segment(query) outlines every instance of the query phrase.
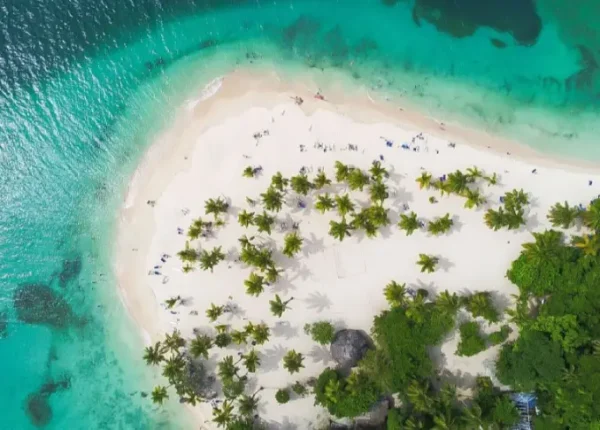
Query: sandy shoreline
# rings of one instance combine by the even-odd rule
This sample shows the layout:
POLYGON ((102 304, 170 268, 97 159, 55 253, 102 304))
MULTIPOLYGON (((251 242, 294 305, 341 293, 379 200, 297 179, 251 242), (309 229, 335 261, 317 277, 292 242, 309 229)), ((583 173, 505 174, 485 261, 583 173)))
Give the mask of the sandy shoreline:
MULTIPOLYGON (((545 215, 552 204, 566 200, 573 204, 586 203, 600 192, 600 173, 590 162, 564 163, 507 140, 451 124, 442 125, 432 119, 383 101, 371 102, 373 95, 361 88, 348 95, 343 87, 323 89, 326 102, 312 98, 317 89, 309 80, 285 81, 276 76, 237 71, 226 76, 216 94, 205 101, 189 103, 149 149, 131 181, 117 230, 116 269, 119 285, 126 306, 142 330, 146 341, 157 340, 176 325, 188 338, 193 328, 206 326, 204 311, 211 302, 222 304, 232 296, 251 321, 262 320, 277 327, 265 307, 266 298, 254 299, 243 295, 243 270, 216 268, 214 275, 198 271, 184 276, 176 256, 163 267, 168 283, 146 273, 164 252, 174 256, 186 240, 175 233, 176 226, 186 230, 192 218, 204 216, 203 203, 207 198, 226 195, 237 208, 245 208, 243 197, 264 191, 271 175, 280 170, 288 177, 304 165, 315 170, 322 165, 330 176, 336 159, 365 168, 382 154, 387 166, 393 166, 400 186, 395 196, 393 224, 405 203, 427 221, 448 212, 458 216, 458 232, 437 239, 423 233, 407 238, 392 225, 388 239, 356 239, 338 246, 322 228, 329 218, 314 214, 301 229, 312 245, 301 258, 302 269, 279 294, 294 295, 297 304, 266 351, 295 348, 310 357, 299 378, 314 376, 329 363, 325 352, 316 350, 302 331, 302 322, 329 319, 337 325, 368 330, 374 315, 386 306, 381 289, 392 279, 436 291, 492 290, 507 304, 516 289, 504 277, 505 271, 531 233, 548 225, 545 215), (422 167, 436 176, 475 165, 501 176, 501 187, 485 190, 490 207, 497 204, 499 196, 512 188, 523 188, 534 197, 526 228, 516 232, 492 232, 483 223, 483 210, 467 211, 459 198, 439 198, 440 204, 428 204, 427 197, 435 192, 419 192, 415 179, 422 167), (427 277, 420 274, 414 264, 416 249, 441 255, 447 262, 444 269, 427 277), (175 316, 159 306, 166 298, 180 294, 195 299, 175 316), (260 164, 265 170, 264 178, 250 180, 240 177, 243 166, 260 164), (335 144, 337 150, 324 154, 313 147, 314 141, 335 144), (269 128, 271 133, 256 145, 251 132, 269 128), (347 143, 359 144, 359 152, 341 151, 347 143), (218 283, 232 285, 231 289, 202 287, 218 283), (299 107, 290 99, 299 95, 306 101, 299 107), (387 148, 381 136, 394 141, 394 148, 387 148), (305 141, 307 152, 299 152, 298 144, 305 141), (410 142, 421 131, 426 139, 410 142), (408 151, 398 147, 405 142, 412 147, 408 151), (154 208, 146 204, 149 199, 158 202, 154 208), (200 316, 187 315, 195 309, 200 316), (241 158, 247 152, 251 158, 241 158)), ((265 393, 262 415, 281 426, 286 420, 302 427, 322 414, 307 397, 277 408, 270 392, 265 393)), ((470 358, 452 356, 457 343, 454 338, 441 348, 447 368, 465 374, 486 373, 484 361, 493 358, 494 348, 470 358)), ((298 379, 274 367, 257 377, 257 383, 271 389, 298 379)), ((224 250, 229 250, 241 232, 233 215, 228 223, 237 225, 231 236, 224 235, 224 250)), ((209 417, 210 409, 206 405, 193 409, 200 423, 209 417)), ((280 245, 280 235, 273 235, 280 245)))

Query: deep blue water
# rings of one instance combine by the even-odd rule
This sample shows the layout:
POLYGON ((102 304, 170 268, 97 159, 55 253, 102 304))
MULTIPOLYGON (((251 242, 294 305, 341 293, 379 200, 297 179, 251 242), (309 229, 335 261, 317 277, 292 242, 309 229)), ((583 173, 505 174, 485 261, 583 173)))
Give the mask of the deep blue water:
POLYGON ((342 71, 357 83, 403 99, 438 117, 462 121, 519 139, 542 152, 577 158, 600 159, 598 136, 600 36, 596 34, 600 3, 580 0, 577 9, 557 0, 517 0, 251 1, 96 1, 0 0, 0 365, 0 428, 113 429, 188 428, 184 412, 174 404, 156 410, 140 393, 151 389, 153 376, 141 365, 142 340, 119 300, 110 264, 116 217, 128 178, 153 135, 169 122, 169 114, 208 79, 240 64, 267 66, 274 63, 291 71, 306 68, 342 71))

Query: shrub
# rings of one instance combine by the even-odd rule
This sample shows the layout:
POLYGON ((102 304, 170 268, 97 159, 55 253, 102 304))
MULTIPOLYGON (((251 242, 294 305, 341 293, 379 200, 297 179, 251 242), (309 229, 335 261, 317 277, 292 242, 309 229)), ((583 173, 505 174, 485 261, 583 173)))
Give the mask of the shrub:
POLYGON ((318 378, 314 389, 315 397, 315 404, 326 407, 331 414, 340 417, 354 417, 365 413, 378 399, 380 394, 374 382, 369 379, 364 372, 353 372, 346 379, 336 371, 329 368, 324 370, 318 378))
POLYGON ((286 389, 280 389, 276 392, 275 397, 276 401, 280 404, 284 404, 288 402, 290 399, 290 395, 288 390, 286 389))
POLYGON ((471 313, 473 317, 482 317, 489 322, 492 323, 498 322, 500 316, 493 304, 490 292, 484 291, 486 292, 478 292, 466 298, 465 299, 465 308, 471 313))
POLYGON ((492 333, 488 336, 488 339, 492 345, 497 345, 505 341, 508 337, 511 332, 512 331, 508 325, 503 325, 500 330, 492 333))
POLYGON ((300 396, 304 396, 307 394, 307 390, 305 386, 301 383, 298 381, 296 381, 292 386, 292 391, 296 394, 300 396))
POLYGON ((394 409, 390 409, 387 418, 387 430, 401 430, 403 429, 402 422, 402 417, 399 409, 395 408, 394 409))
POLYGON ((475 322, 467 322, 462 324, 459 329, 460 333, 460 341, 458 344, 456 353, 460 356, 473 356, 486 349, 485 339, 481 335, 479 325, 475 322))
POLYGON ((324 321, 320 321, 312 324, 305 324, 304 329, 305 333, 311 336, 312 340, 322 345, 326 345, 331 343, 333 339, 335 334, 335 330, 332 324, 328 322, 324 321))

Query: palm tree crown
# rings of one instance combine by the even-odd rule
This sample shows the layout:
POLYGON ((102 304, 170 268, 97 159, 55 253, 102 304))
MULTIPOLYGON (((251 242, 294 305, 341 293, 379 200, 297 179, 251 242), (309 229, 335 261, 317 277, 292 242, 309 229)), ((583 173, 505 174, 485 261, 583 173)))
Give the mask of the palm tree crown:
POLYGON ((282 177, 284 176, 280 173, 282 172, 277 172, 276 174, 272 176, 271 181, 271 186, 275 189, 281 192, 285 190, 289 183, 289 179, 282 177))
POLYGON ((430 173, 426 172, 422 172, 420 176, 416 179, 416 181, 419 185, 420 190, 421 189, 426 188, 424 189, 429 189, 432 183, 432 176, 430 173))
POLYGON ((216 321, 223 313, 224 311, 224 306, 216 306, 216 305, 211 303, 211 304, 210 308, 206 310, 206 314, 209 320, 212 322, 216 321))
POLYGON ((590 204, 583 214, 583 220, 585 225, 589 228, 596 232, 600 231, 600 199, 594 199, 590 204))
POLYGON ((234 419, 233 413, 233 409, 234 409, 233 405, 230 400, 225 400, 220 407, 218 406, 213 408, 213 420, 217 425, 217 427, 225 427, 234 419))
POLYGON ((214 248, 210 251, 203 250, 200 255, 199 259, 200 263, 201 270, 209 270, 212 272, 215 266, 220 262, 224 260, 225 256, 223 252, 221 246, 214 248))
POLYGON ((169 398, 166 387, 160 386, 155 386, 151 394, 152 402, 158 404, 162 405, 165 400, 169 398))
POLYGON ((164 360, 163 348, 160 342, 157 342, 153 345, 144 348, 144 354, 143 358, 147 364, 153 365, 157 365, 164 360))
POLYGON ((335 161, 335 173, 336 181, 339 182, 344 182, 348 177, 350 173, 350 167, 344 164, 339 161, 335 161))
POLYGON ((407 236, 409 236, 415 231, 419 229, 420 225, 417 216, 416 212, 411 212, 409 215, 403 214, 400 215, 400 220, 398 223, 399 228, 405 231, 407 236))
POLYGON ((265 232, 270 235, 272 230, 272 226, 275 221, 275 217, 271 216, 264 210, 263 213, 255 216, 255 224, 259 232, 265 232))
POLYGON ((257 369, 260 364, 260 359, 258 355, 254 349, 250 350, 247 354, 243 355, 243 363, 247 370, 251 373, 255 373, 257 369))
POLYGON ((238 223, 242 226, 247 228, 248 227, 254 223, 254 217, 255 213, 254 212, 250 212, 246 210, 242 210, 238 215, 238 223))
POLYGON ((221 213, 226 213, 229 207, 228 203, 220 197, 216 199, 210 199, 205 202, 205 211, 206 215, 212 214, 216 220, 221 213))
POLYGON ((271 311, 275 316, 280 317, 282 316, 285 311, 285 310, 289 309, 288 303, 294 299, 293 297, 292 297, 286 301, 282 301, 279 295, 277 293, 274 300, 270 300, 269 302, 271 311))
POLYGON ((291 188, 297 193, 303 195, 307 195, 313 186, 309 179, 305 174, 300 174, 291 178, 291 188))
POLYGON ((283 367, 291 374, 298 372, 302 368, 304 368, 303 362, 304 358, 302 354, 297 352, 294 350, 290 350, 283 358, 283 363, 284 361, 283 367))
POLYGON ((212 339, 207 335, 197 335, 196 338, 191 341, 190 346, 190 352, 193 357, 197 358, 201 356, 205 359, 208 359, 208 353, 212 345, 212 339))
POLYGON ((379 161, 374 161, 370 169, 369 170, 370 175, 371 173, 371 178, 375 181, 382 181, 383 179, 388 177, 389 175, 386 169, 381 166, 381 162, 379 161))
POLYGON ((419 259, 417 262, 417 266, 418 264, 421 268, 421 273, 425 272, 430 273, 434 272, 437 264, 439 260, 437 257, 424 254, 419 254, 419 259))
POLYGON ((258 345, 262 345, 268 341, 270 334, 270 329, 266 324, 262 323, 254 326, 251 335, 254 340, 258 345))
POLYGON ((556 203, 550 210, 547 216, 553 227, 561 227, 567 229, 574 225, 580 214, 580 210, 576 207, 571 207, 565 200, 564 205, 560 203, 556 203))
POLYGON ((370 197, 372 202, 378 205, 382 205, 385 199, 386 199, 390 196, 387 191, 387 187, 384 183, 379 181, 376 181, 371 184, 369 191, 370 197))
POLYGON ((340 222, 330 221, 330 226, 329 235, 342 242, 346 236, 351 236, 351 227, 344 218, 340 222))
POLYGON ((249 295, 258 297, 264 290, 264 278, 256 273, 255 272, 251 272, 248 279, 243 282, 246 287, 246 293, 249 295))
POLYGON ((315 208, 322 214, 329 210, 333 209, 335 206, 335 202, 333 198, 327 193, 326 194, 318 195, 317 197, 317 201, 315 204, 315 208))
POLYGON ((303 239, 299 236, 297 232, 287 233, 284 239, 284 245, 283 254, 291 258, 300 251, 303 243, 303 239))
POLYGON ((331 181, 322 170, 319 170, 319 171, 314 180, 314 186, 315 188, 320 190, 326 186, 331 185, 331 181))
POLYGON ((406 284, 399 284, 395 281, 392 281, 385 286, 384 293, 385 297, 389 304, 393 307, 400 307, 405 305, 407 301, 406 291, 406 284))
POLYGON ((430 221, 428 225, 428 230, 431 234, 436 235, 443 234, 449 231, 453 225, 453 221, 450 217, 450 214, 447 213, 445 216, 438 218, 434 221, 430 221))
POLYGON ((359 169, 355 167, 350 173, 347 179, 349 188, 354 191, 354 190, 358 190, 362 191, 369 182, 369 176, 359 169))
POLYGON ((263 205, 265 209, 271 211, 278 212, 282 209, 283 205, 283 196, 280 191, 270 186, 265 193, 260 194, 263 205))
POLYGON ((336 203, 338 212, 341 217, 345 217, 348 214, 354 211, 355 207, 354 203, 351 200, 348 194, 345 194, 341 196, 335 196, 336 203))

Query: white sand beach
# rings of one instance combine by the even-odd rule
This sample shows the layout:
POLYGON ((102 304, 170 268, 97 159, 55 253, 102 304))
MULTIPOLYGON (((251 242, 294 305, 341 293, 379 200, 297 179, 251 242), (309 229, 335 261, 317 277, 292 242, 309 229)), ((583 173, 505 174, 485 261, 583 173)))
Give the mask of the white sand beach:
MULTIPOLYGON (((327 348, 314 343, 303 331, 304 324, 327 319, 338 328, 370 330, 374 316, 387 307, 382 289, 392 280, 429 291, 431 296, 443 290, 460 293, 492 291, 497 307, 507 308, 517 290, 505 277, 506 270, 519 253, 523 242, 531 241, 531 232, 551 227, 545 215, 557 201, 584 205, 600 194, 600 175, 592 166, 560 164, 560 160, 544 158, 525 147, 484 133, 446 124, 384 102, 371 102, 365 89, 350 95, 337 88, 324 89, 325 101, 313 98, 316 88, 308 81, 285 83, 275 76, 236 72, 224 77, 221 88, 210 99, 188 103, 173 123, 153 144, 134 176, 124 204, 116 240, 116 270, 125 302, 150 342, 177 328, 184 337, 192 338, 194 329, 214 335, 214 329, 204 313, 211 303, 233 306, 237 311, 223 315, 218 321, 240 330, 247 322, 268 324, 272 332, 270 340, 258 349, 262 364, 250 381, 250 387, 264 386, 258 413, 276 428, 312 428, 327 417, 325 409, 314 406, 310 396, 279 405, 274 400, 275 390, 317 375, 327 366, 334 366, 327 348), (306 208, 298 208, 298 196, 290 191, 271 235, 257 233, 254 227, 244 228, 237 223, 237 212, 251 208, 245 197, 257 199, 278 170, 287 177, 297 174, 303 167, 311 178, 321 167, 332 178, 335 160, 367 170, 376 159, 388 170, 390 225, 372 240, 359 232, 340 242, 327 235, 334 213, 321 214, 313 208, 314 196, 303 197, 306 208), (304 241, 302 252, 292 260, 275 251, 276 263, 284 270, 283 277, 257 298, 245 294, 244 281, 252 270, 236 261, 239 250, 238 237, 256 235, 259 243, 281 250, 284 235, 297 222, 304 241), (205 199, 223 197, 231 204, 225 225, 211 238, 191 242, 200 249, 221 246, 229 256, 211 272, 198 269, 185 274, 176 253, 185 247, 186 236, 177 232, 178 227, 186 231, 193 219, 203 216, 205 199), (498 186, 480 185, 487 203, 476 209, 465 209, 463 197, 441 196, 434 190, 421 190, 415 180, 425 170, 435 177, 472 166, 500 177, 498 186), (498 206, 500 196, 514 188, 526 190, 531 200, 524 229, 492 231, 483 222, 484 211, 498 206), (408 236, 396 226, 400 214, 413 211, 425 222, 450 213, 455 223, 450 233, 436 237, 422 230, 408 236), (304 368, 292 376, 283 368, 281 358, 291 348, 305 355, 304 368), (272 316, 268 304, 276 292, 283 299, 295 298, 282 318, 272 316), (432 274, 421 273, 416 263, 420 253, 439 256, 439 268, 432 274), (164 300, 180 295, 187 305, 165 310, 164 300), (262 166, 262 174, 254 178, 241 177, 245 166, 262 166), (164 253, 173 256, 163 264, 159 259, 164 253), (300 96, 305 102, 298 106, 291 97, 300 96), (147 274, 157 264, 161 275, 147 274), (438 203, 430 203, 429 196, 435 196, 438 203)), ((444 344, 435 361, 460 376, 460 383, 466 388, 477 374, 490 375, 489 364, 499 348, 491 348, 473 357, 456 357, 456 335, 444 344)), ((210 349, 209 370, 224 355, 235 355, 252 347, 233 345, 224 349, 210 349)), ((209 403, 194 407, 201 428, 213 428, 209 403)), ((367 192, 350 193, 357 206, 367 204, 367 192)), ((486 333, 498 328, 480 321, 486 333)), ((259 203, 253 211, 263 212, 259 203)))

